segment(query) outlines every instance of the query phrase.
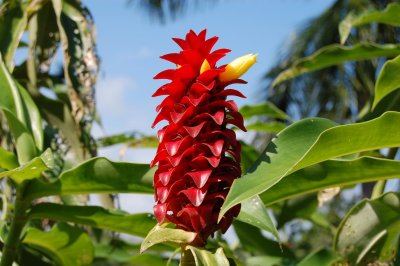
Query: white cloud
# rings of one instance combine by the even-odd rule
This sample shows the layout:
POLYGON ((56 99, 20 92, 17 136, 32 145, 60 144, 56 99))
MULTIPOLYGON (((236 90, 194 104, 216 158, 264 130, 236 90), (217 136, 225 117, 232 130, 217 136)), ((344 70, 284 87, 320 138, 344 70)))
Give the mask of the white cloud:
POLYGON ((105 113, 109 115, 120 115, 128 111, 130 107, 128 101, 127 103, 127 98, 132 91, 135 90, 136 86, 135 82, 131 78, 125 77, 112 77, 101 80, 99 80, 96 93, 97 93, 97 106, 99 111, 101 115, 105 113))

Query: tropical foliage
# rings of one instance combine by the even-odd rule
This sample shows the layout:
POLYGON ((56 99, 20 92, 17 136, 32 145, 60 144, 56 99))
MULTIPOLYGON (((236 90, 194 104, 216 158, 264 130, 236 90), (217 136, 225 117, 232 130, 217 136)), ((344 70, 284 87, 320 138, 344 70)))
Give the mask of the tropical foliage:
MULTIPOLYGON (((51 0, 45 1, 2 1, 0 8, 0 110, 1 248, 1 265, 167 265, 393 265, 399 261, 400 208, 398 148, 400 144, 400 51, 397 34, 392 38, 379 39, 380 31, 369 33, 377 37, 365 40, 361 34, 365 28, 378 29, 390 25, 396 34, 400 26, 400 4, 356 9, 334 25, 340 33, 340 38, 324 43, 318 51, 295 60, 277 75, 273 82, 275 90, 285 91, 282 84, 295 83, 301 76, 336 67, 334 73, 317 86, 310 81, 307 93, 314 90, 323 96, 324 83, 334 92, 357 90, 361 98, 351 116, 326 116, 324 110, 337 110, 347 115, 347 109, 337 109, 337 102, 320 101, 318 114, 326 118, 307 118, 299 120, 281 104, 266 103, 245 106, 240 110, 250 130, 276 134, 263 152, 248 144, 242 142, 242 177, 234 181, 219 213, 220 218, 234 206, 241 202, 241 211, 232 224, 237 239, 236 243, 217 232, 214 238, 209 238, 205 247, 188 246, 196 235, 165 223, 159 225, 151 213, 130 214, 116 208, 112 202, 112 193, 138 193, 153 194, 153 177, 156 169, 146 164, 115 162, 96 156, 97 146, 105 146, 123 142, 132 147, 156 145, 156 138, 135 133, 112 136, 97 140, 90 135, 91 124, 99 120, 93 99, 99 64, 90 12, 77 0, 51 0), (355 65, 363 82, 334 82, 338 70, 348 64, 355 65), (371 197, 361 199, 355 191, 364 182, 374 182, 371 197), (87 198, 91 194, 101 194, 103 207, 89 205, 87 198), (59 49, 64 55, 62 69, 57 69, 53 62, 59 49), (125 233, 140 238, 139 242, 120 237, 114 233, 125 233), (370 64, 379 64, 380 68, 369 68, 370 64)), ((352 102, 347 94, 340 94, 340 102, 352 102)))

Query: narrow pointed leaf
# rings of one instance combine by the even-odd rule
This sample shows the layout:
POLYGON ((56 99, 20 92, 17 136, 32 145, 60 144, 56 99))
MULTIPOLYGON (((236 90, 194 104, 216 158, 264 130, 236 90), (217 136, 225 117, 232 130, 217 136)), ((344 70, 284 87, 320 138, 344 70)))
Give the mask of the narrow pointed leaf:
POLYGON ((278 182, 284 177, 298 170, 317 163, 349 154, 370 150, 400 146, 400 134, 398 134, 398 126, 400 123, 400 113, 394 112, 387 112, 380 117, 367 122, 338 126, 334 127, 332 121, 321 119, 306 119, 298 122, 288 127, 284 130, 269 144, 265 153, 261 156, 259 161, 251 172, 239 179, 235 180, 224 204, 221 209, 220 218, 230 208, 243 201, 267 190, 278 182))
POLYGON ((400 5, 396 3, 391 3, 383 10, 369 10, 357 15, 351 13, 340 23, 339 28, 340 37, 342 45, 346 41, 351 31, 351 27, 359 26, 370 23, 375 22, 387 24, 393 26, 400 26, 400 5))
POLYGON ((189 232, 181 229, 175 229, 166 227, 169 224, 161 224, 163 225, 156 224, 152 230, 148 234, 143 241, 141 245, 140 252, 142 253, 149 248, 154 245, 162 243, 167 243, 184 244, 191 243, 195 238, 197 234, 193 232, 189 232))
POLYGON ((268 232, 275 236, 278 241, 281 241, 277 230, 271 219, 269 214, 263 203, 258 195, 254 197, 246 200, 242 202, 241 209, 240 213, 236 219, 240 221, 244 222, 259 228, 268 232))
POLYGON ((58 265, 71 266, 90 265, 93 260, 94 251, 90 237, 80 229, 63 223, 55 225, 49 232, 44 232, 34 228, 29 228, 23 240, 23 244, 27 245, 32 248, 35 249, 44 254, 58 265))
POLYGON ((274 86, 282 82, 293 78, 305 73, 314 71, 336 65, 340 64, 347 61, 365 60, 380 57, 394 57, 400 54, 400 45, 388 44, 381 45, 372 43, 361 43, 351 47, 347 47, 335 44, 324 47, 314 53, 311 56, 300 59, 294 63, 291 67, 280 73, 277 78, 273 82, 273 86, 274 86))
POLYGON ((267 206, 283 200, 288 199, 301 194, 309 193, 331 187, 352 185, 360 183, 393 178, 400 176, 400 161, 368 157, 364 157, 353 160, 330 160, 304 168, 289 175, 284 178, 265 192, 260 195, 261 199, 267 206))
POLYGON ((155 226, 156 221, 152 215, 147 213, 137 214, 129 214, 119 210, 118 211, 103 209, 105 208, 94 206, 70 206, 51 203, 43 203, 34 206, 30 213, 30 219, 48 219, 58 221, 77 223, 102 229, 125 233, 140 237, 145 237, 147 233, 155 226))
POLYGON ((4 56, 4 60, 9 70, 11 70, 14 66, 14 54, 17 49, 27 25, 28 18, 27 9, 27 4, 20 2, 14 2, 11 6, 10 4, 7 6, 2 3, 5 8, 5 13, 3 9, 2 12, 0 22, 0 51, 4 56))
POLYGON ((153 193, 153 189, 152 184, 146 183, 142 180, 150 168, 148 164, 140 164, 113 162, 101 157, 97 157, 89 160, 67 171, 63 172, 58 180, 52 183, 48 183, 41 180, 32 180, 26 189, 25 196, 30 199, 53 195, 78 194, 105 193, 153 193))
POLYGON ((375 94, 373 103, 372 108, 375 108, 380 101, 386 96, 392 92, 400 88, 400 77, 399 73, 400 69, 400 55, 395 58, 386 62, 385 63, 382 68, 377 80, 375 90, 375 94))
POLYGON ((353 264, 360 264, 367 256, 370 259, 385 261, 389 261, 393 259, 397 253, 400 230, 400 195, 396 193, 386 193, 382 197, 372 200, 364 200, 352 208, 347 214, 340 224, 334 240, 334 246, 337 253, 346 260, 353 264))

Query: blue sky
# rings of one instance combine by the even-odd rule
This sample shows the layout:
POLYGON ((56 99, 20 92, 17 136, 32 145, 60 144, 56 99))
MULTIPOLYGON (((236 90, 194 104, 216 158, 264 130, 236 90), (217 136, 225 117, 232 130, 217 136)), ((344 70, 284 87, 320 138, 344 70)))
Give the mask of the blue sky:
MULTIPOLYGON (((100 75, 97 88, 97 102, 104 130, 94 127, 94 135, 100 136, 130 131, 137 131, 149 134, 156 134, 156 130, 150 127, 156 115, 155 108, 162 98, 151 98, 152 93, 164 82, 152 80, 153 76, 162 70, 172 66, 158 57, 164 54, 178 51, 178 47, 170 38, 175 37, 184 37, 189 29, 197 31, 207 28, 209 37, 216 35, 220 37, 216 47, 233 50, 221 63, 228 63, 234 58, 249 53, 259 53, 258 61, 243 78, 249 83, 238 88, 249 98, 238 101, 239 105, 255 103, 260 92, 262 77, 271 65, 277 61, 279 52, 290 41, 296 41, 295 31, 309 19, 319 14, 332 4, 333 0, 231 0, 211 1, 197 9, 193 8, 177 20, 163 25, 151 20, 143 10, 126 4, 126 0, 86 0, 84 2, 92 13, 97 30, 98 51, 102 62, 100 75)), ((155 149, 129 149, 122 159, 118 154, 124 146, 120 145, 100 150, 100 154, 114 160, 119 160, 148 163, 154 155, 155 149)), ((121 207, 131 212, 152 212, 153 201, 152 196, 125 195, 120 195, 121 207)))

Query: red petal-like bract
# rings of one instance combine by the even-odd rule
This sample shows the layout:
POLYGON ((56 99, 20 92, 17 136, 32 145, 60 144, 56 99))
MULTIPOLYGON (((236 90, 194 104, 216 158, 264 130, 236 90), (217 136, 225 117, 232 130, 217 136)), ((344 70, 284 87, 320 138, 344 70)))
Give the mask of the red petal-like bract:
POLYGON ((228 123, 244 130, 243 118, 232 100, 227 100, 227 96, 235 96, 244 97, 240 92, 226 87, 235 83, 246 83, 241 80, 235 80, 224 83, 219 82, 218 75, 224 71, 224 66, 217 66, 217 62, 231 50, 225 49, 211 51, 218 38, 214 37, 206 40, 206 31, 202 30, 198 35, 192 31, 187 34, 185 39, 173 39, 183 50, 178 53, 168 54, 160 57, 177 65, 177 67, 160 72, 154 79, 166 79, 171 81, 160 87, 153 96, 167 96, 157 108, 158 114, 154 122, 153 127, 161 121, 166 120, 169 124, 158 131, 159 145, 156 156, 152 162, 152 166, 159 164, 154 177, 155 196, 156 204, 154 208, 155 218, 161 223, 169 221, 175 224, 178 228, 197 233, 197 237, 192 245, 201 246, 205 245, 207 238, 217 230, 226 231, 240 211, 240 205, 235 206, 226 213, 218 224, 218 216, 222 205, 229 191, 233 181, 241 175, 240 161, 241 145, 236 139, 236 133, 231 129, 227 128, 228 123), (206 59, 211 68, 200 73, 201 66, 206 59))

